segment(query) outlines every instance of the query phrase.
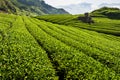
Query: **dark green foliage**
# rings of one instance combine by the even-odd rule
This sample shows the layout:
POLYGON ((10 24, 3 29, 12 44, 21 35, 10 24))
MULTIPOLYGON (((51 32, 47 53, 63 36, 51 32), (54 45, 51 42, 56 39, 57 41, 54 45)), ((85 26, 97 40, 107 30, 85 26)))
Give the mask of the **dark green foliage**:
POLYGON ((109 11, 105 13, 105 15, 112 19, 120 19, 120 10, 115 12, 114 11, 112 12, 109 11))
POLYGON ((104 7, 99 9, 98 9, 92 12, 91 15, 94 16, 101 16, 102 18, 102 16, 114 19, 120 19, 120 9, 118 8, 112 8, 104 7))
POLYGON ((0 0, 0 11, 8 13, 16 13, 16 7, 8 0, 0 0))

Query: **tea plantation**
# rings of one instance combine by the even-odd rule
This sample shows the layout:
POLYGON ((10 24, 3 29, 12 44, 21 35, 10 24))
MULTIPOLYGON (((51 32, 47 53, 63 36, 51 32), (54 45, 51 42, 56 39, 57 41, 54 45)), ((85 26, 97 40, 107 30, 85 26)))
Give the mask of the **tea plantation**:
POLYGON ((95 23, 90 25, 82 22, 79 20, 78 21, 78 16, 84 16, 82 15, 46 15, 48 16, 44 15, 46 16, 41 16, 35 17, 41 20, 43 20, 58 24, 77 27, 80 28, 89 30, 96 31, 100 33, 111 34, 116 36, 120 36, 120 19, 113 19, 107 18, 105 15, 104 17, 100 16, 96 17, 94 15, 93 19, 95 23))
POLYGON ((79 15, 74 16, 70 15, 38 16, 40 17, 35 18, 24 16, 20 16, 9 14, 2 14, 1 12, 0 17, 0 71, 0 80, 120 80, 120 20, 114 20, 106 18, 100 18, 96 17, 93 19, 97 22, 96 23, 90 25, 79 21, 75 18, 79 15))

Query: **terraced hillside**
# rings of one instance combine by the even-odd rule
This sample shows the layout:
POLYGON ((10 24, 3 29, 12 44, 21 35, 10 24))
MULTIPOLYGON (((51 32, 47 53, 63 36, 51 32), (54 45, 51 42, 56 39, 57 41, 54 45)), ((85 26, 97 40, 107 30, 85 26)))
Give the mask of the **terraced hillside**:
POLYGON ((48 16, 44 15, 46 16, 38 16, 37 18, 41 20, 43 20, 54 23, 59 24, 72 26, 84 29, 86 29, 102 33, 109 34, 113 35, 120 36, 120 19, 111 19, 104 16, 104 17, 99 16, 97 17, 93 17, 93 19, 95 23, 90 25, 82 22, 83 21, 78 20, 78 16, 84 16, 82 15, 46 15, 48 16))
POLYGON ((78 28, 70 26, 67 26, 55 24, 34 18, 32 18, 24 16, 19 16, 3 14, 0 14, 0 49, 1 59, 0 57, 1 62, 0 75, 1 80, 13 79, 17 80, 19 79, 24 80, 22 79, 43 80, 70 80, 68 79, 77 80, 81 80, 85 79, 92 80, 119 80, 120 78, 120 38, 119 36, 109 35, 105 34, 78 28))

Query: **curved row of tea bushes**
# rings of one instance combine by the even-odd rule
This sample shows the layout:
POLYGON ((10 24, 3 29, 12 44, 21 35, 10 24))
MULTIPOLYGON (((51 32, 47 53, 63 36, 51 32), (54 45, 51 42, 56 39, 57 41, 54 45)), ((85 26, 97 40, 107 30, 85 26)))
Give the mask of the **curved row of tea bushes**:
POLYGON ((12 27, 8 32, 7 30, 7 35, 4 41, 0 42, 0 50, 1 58, 0 56, 1 66, 0 71, 1 79, 4 80, 37 80, 48 80, 58 78, 55 75, 55 71, 46 53, 40 46, 33 37, 29 33, 25 27, 25 25, 21 17, 18 16, 15 22, 13 22, 12 27))
MULTIPOLYGON (((82 40, 84 40, 86 39, 81 39, 85 36, 84 33, 84 32, 80 34, 81 36, 82 37, 78 37, 78 38, 71 34, 67 34, 67 33, 60 30, 55 27, 57 25, 48 24, 47 22, 47 26, 46 24, 45 26, 46 22, 41 22, 40 20, 38 24, 40 28, 44 30, 44 31, 52 36, 68 45, 73 47, 74 48, 75 48, 80 51, 81 51, 91 57, 105 65, 110 68, 111 68, 117 72, 115 73, 119 73, 120 75, 120 67, 119 63, 120 65, 119 52, 120 46, 118 46, 118 51, 114 50, 117 46, 113 49, 115 52, 116 53, 112 54, 109 52, 104 51, 99 48, 100 46, 97 48, 93 46, 89 45, 91 44, 86 44, 88 41, 86 40, 86 43, 82 40), (76 38, 79 40, 74 39, 76 38), (119 55, 118 56, 118 57, 115 56, 119 55), (83 34, 84 36, 82 36, 83 34)), ((104 46, 103 44, 101 48, 104 48, 104 46)), ((107 49, 111 48, 111 46, 109 47, 110 46, 106 46, 110 48, 107 49)), ((88 40, 89 40, 93 41, 92 40, 88 38, 88 40)), ((86 34, 86 38, 87 40, 87 36, 86 34)), ((98 43, 95 43, 92 45, 96 44, 98 43)), ((93 39, 95 39, 94 37, 93 39)))
MULTIPOLYGON (((99 62, 90 57, 86 55, 82 52, 75 49, 63 43, 59 40, 51 36, 51 34, 47 34, 44 30, 40 29, 43 27, 45 27, 45 25, 41 23, 40 22, 41 27, 39 25, 39 27, 35 24, 31 22, 28 18, 24 17, 24 20, 26 24, 26 26, 28 30, 41 45, 47 52, 50 57, 52 58, 53 62, 56 67, 56 71, 58 72, 58 77, 59 75, 60 79, 92 79, 90 80, 95 79, 106 79, 104 80, 111 79, 118 79, 120 78, 116 72, 106 67, 99 62)), ((35 22, 37 21, 32 20, 35 22)))

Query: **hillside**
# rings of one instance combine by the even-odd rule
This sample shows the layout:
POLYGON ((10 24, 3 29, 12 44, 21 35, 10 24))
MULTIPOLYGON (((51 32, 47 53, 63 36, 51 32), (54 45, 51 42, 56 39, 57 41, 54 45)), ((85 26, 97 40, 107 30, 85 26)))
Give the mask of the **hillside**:
POLYGON ((42 0, 0 0, 0 12, 10 13, 22 15, 34 15, 49 14, 68 14, 68 12, 67 12, 63 9, 58 9, 51 6, 47 4, 42 0))
POLYGON ((105 16, 112 19, 120 19, 120 9, 118 8, 114 8, 102 7, 102 8, 95 10, 91 13, 93 16, 105 16))
POLYGON ((110 8, 105 7, 98 9, 94 11, 91 13, 90 13, 95 23, 94 23, 90 25, 86 23, 81 22, 83 21, 78 20, 78 17, 81 16, 82 18, 83 14, 79 15, 50 15, 38 16, 35 18, 42 20, 58 24, 77 27, 78 28, 86 29, 94 31, 101 33, 109 34, 113 35, 120 36, 120 9, 116 8, 110 8))
MULTIPOLYGON (((68 15, 64 15, 64 17, 60 17, 63 15, 58 15, 56 20, 56 16, 52 17, 47 16, 46 19, 50 18, 54 22, 58 20, 61 24, 70 24, 71 22, 72 26, 68 26, 55 24, 34 18, 23 16, 19 16, 11 14, 0 14, 0 56, 1 54, 0 61, 1 59, 0 78, 2 80, 35 80, 88 80, 120 80, 120 36, 116 36, 97 32, 80 28, 80 27, 73 27, 76 25, 75 22, 71 21, 67 21, 69 19, 74 18, 77 16, 68 15), (66 20, 67 23, 65 23, 66 20)), ((102 29, 103 28, 114 31, 119 30, 120 32, 120 20, 113 21, 105 18, 95 18, 99 21, 100 19, 100 21, 104 20, 101 25, 102 29), (114 27, 107 27, 107 28, 103 25, 107 25, 110 26, 111 24, 110 25, 106 24, 110 21, 113 22, 112 25, 114 27)), ((82 25, 81 26, 85 27, 84 23, 80 23, 79 26, 82 25)), ((97 31, 98 29, 99 31, 100 27, 96 27, 97 31)), ((45 19, 45 16, 43 16, 44 18, 45 19)), ((98 26, 97 23, 96 26, 98 26)))

